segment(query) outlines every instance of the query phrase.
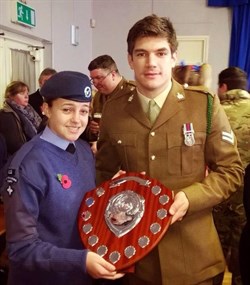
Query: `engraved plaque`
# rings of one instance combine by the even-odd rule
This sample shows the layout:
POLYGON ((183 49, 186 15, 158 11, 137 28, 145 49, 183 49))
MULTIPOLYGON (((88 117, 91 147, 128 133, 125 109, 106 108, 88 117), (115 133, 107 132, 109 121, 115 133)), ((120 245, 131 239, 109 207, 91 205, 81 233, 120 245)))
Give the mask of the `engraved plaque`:
POLYGON ((169 196, 167 195, 162 195, 161 197, 160 195, 159 202, 163 205, 164 205, 168 203, 169 201, 169 196))
POLYGON ((130 258, 135 255, 136 251, 135 247, 131 246, 129 246, 125 248, 124 253, 127 258, 130 258))
POLYGON ((151 223, 150 230, 153 234, 157 234, 159 231, 160 233, 161 227, 158 223, 153 223, 152 225, 151 223))
POLYGON ((89 245, 94 246, 96 243, 97 245, 98 240, 99 240, 98 236, 94 235, 90 236, 89 235, 88 241, 89 245))
POLYGON ((97 254, 98 254, 103 257, 108 251, 108 248, 104 245, 102 245, 98 247, 97 250, 97 254))
POLYGON ((83 212, 82 213, 82 217, 84 221, 86 221, 90 219, 91 217, 91 213, 89 211, 85 211, 83 212))
POLYGON ((150 240, 147 236, 143 236, 138 239, 138 243, 141 248, 144 248, 149 244, 150 240))
POLYGON ((85 202, 88 207, 90 207, 94 205, 95 199, 94 201, 93 197, 89 197, 88 200, 87 198, 85 202))
POLYGON ((91 224, 86 224, 84 225, 83 225, 82 229, 85 234, 87 234, 91 232, 93 227, 92 226, 91 224))
POLYGON ((100 196, 104 195, 105 191, 105 189, 101 187, 100 187, 96 189, 96 193, 98 197, 102 197, 100 196))
POLYGON ((154 186, 153 186, 151 190, 154 195, 156 195, 160 194, 161 190, 161 187, 157 185, 156 185, 154 186))
POLYGON ((160 208, 157 212, 157 216, 159 219, 163 219, 167 217, 167 210, 163 208, 161 210, 160 208))
POLYGON ((121 256, 120 252, 116 251, 112 252, 109 256, 109 258, 110 262, 114 264, 118 262, 119 261, 121 256))

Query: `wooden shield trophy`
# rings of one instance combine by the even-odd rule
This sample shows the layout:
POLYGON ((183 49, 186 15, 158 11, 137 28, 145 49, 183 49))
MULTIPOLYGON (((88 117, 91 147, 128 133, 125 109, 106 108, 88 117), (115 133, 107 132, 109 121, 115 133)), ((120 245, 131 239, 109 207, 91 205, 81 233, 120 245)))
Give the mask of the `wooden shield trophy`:
POLYGON ((121 271, 125 271, 152 250, 158 243, 166 232, 170 224, 171 218, 168 211, 173 201, 173 192, 157 181, 157 180, 138 173, 127 173, 112 180, 106 181, 90 192, 86 193, 80 207, 78 218, 78 225, 81 239, 85 247, 97 253, 109 262, 115 265, 117 270, 121 271))

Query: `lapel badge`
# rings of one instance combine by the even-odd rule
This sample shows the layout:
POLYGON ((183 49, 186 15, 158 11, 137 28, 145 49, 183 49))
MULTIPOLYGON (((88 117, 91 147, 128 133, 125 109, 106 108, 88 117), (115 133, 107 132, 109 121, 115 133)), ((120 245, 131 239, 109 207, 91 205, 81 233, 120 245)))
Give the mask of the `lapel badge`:
POLYGON ((181 93, 178 92, 176 95, 177 99, 180 101, 185 99, 185 96, 181 93))
POLYGON ((187 123, 183 124, 183 130, 184 138, 184 142, 186 146, 193 146, 195 142, 194 134, 194 130, 193 125, 192 123, 187 123))
POLYGON ((134 95, 132 95, 128 98, 128 102, 131 102, 133 99, 134 95))

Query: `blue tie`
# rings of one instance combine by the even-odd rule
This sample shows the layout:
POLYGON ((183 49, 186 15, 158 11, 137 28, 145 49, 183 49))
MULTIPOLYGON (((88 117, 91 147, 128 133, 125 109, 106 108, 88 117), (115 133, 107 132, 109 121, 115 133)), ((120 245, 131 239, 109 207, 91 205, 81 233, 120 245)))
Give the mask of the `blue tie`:
POLYGON ((68 148, 67 146, 66 151, 72 154, 75 152, 75 145, 73 143, 69 143, 68 148))

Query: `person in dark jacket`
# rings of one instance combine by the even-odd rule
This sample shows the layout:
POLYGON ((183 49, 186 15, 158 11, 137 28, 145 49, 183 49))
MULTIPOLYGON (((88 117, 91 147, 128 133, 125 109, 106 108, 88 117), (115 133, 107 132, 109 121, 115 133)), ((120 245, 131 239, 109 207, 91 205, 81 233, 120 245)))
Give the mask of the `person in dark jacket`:
POLYGON ((240 240, 239 251, 239 256, 240 268, 242 283, 244 285, 249 285, 250 283, 250 273, 249 269, 250 259, 250 164, 247 165, 245 172, 244 180, 243 201, 247 221, 242 231, 240 240))
POLYGON ((4 135, 6 143, 7 148, 8 156, 14 154, 24 143, 28 141, 32 138, 37 134, 37 130, 40 125, 42 120, 37 113, 29 103, 29 94, 28 96, 29 89, 28 85, 21 81, 13 81, 6 87, 5 94, 5 101, 3 107, 0 111, 0 132, 4 135))
POLYGON ((38 79, 39 87, 35 92, 29 95, 29 102, 30 104, 35 110, 39 115, 42 119, 44 115, 43 114, 42 108, 43 102, 43 98, 40 92, 40 89, 49 78, 56 73, 56 70, 52 68, 45 68, 41 73, 38 79))

